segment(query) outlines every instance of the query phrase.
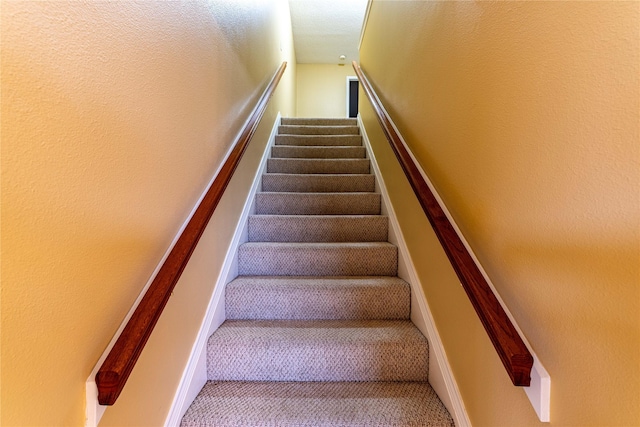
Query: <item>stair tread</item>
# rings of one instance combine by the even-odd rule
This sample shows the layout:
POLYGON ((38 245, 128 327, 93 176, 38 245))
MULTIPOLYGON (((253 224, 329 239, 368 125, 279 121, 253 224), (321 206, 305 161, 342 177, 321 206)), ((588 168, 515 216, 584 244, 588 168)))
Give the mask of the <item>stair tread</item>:
POLYGON ((386 426, 454 426, 453 421, 428 382, 207 382, 193 404, 185 414, 181 426, 186 427, 226 425, 231 427, 250 426, 260 427, 273 426, 287 427, 314 426, 320 427, 386 426))
POLYGON ((272 158, 303 158, 310 159, 314 158, 323 159, 349 159, 356 158, 363 159, 366 155, 365 147, 361 146, 308 146, 286 145, 276 145, 271 148, 272 158))
POLYGON ((241 245, 240 248, 255 247, 288 248, 293 250, 305 248, 329 249, 341 249, 352 248, 356 249, 361 248, 396 248, 396 246, 387 242, 246 242, 241 245))
POLYGON ((286 125, 349 125, 353 126, 357 125, 357 118, 345 118, 341 117, 337 118, 320 118, 306 117, 284 118, 284 116, 281 120, 281 124, 286 125))
POLYGON ((292 128, 299 128, 320 129, 358 129, 357 124, 288 124, 282 125, 281 123, 280 127, 286 130, 292 128))
POLYGON ((396 276, 292 276, 252 276, 242 275, 237 277, 231 282, 227 286, 234 288, 245 286, 265 286, 296 287, 300 288, 311 287, 334 288, 361 288, 384 287, 395 286, 404 287, 409 286, 407 282, 396 276))
POLYGON ((278 128, 278 133, 280 134, 321 135, 355 135, 359 134, 359 129, 357 125, 338 125, 334 126, 330 125, 280 125, 278 128))
POLYGON ((381 194, 370 192, 330 192, 326 193, 310 192, 296 192, 278 191, 266 192, 262 191, 255 194, 268 195, 277 195, 300 196, 306 196, 310 197, 317 196, 323 198, 328 196, 333 197, 346 197, 346 198, 362 196, 375 196, 379 197, 381 194))
POLYGON ((388 221, 388 217, 384 215, 371 214, 338 215, 317 215, 311 214, 307 215, 287 214, 255 214, 248 217, 251 219, 257 219, 264 218, 288 220, 294 220, 330 222, 343 221, 349 222, 369 220, 380 221, 388 221))
POLYGON ((233 288, 237 288, 245 286, 268 286, 291 287, 303 288, 307 287, 326 288, 349 288, 353 289, 362 288, 371 288, 378 287, 383 288, 394 286, 404 288, 408 286, 407 282, 396 276, 254 276, 240 275, 227 285, 233 288))
POLYGON ((256 214, 312 214, 335 215, 364 214, 380 214, 381 198, 380 194, 369 192, 329 192, 325 193, 289 192, 259 192, 256 196, 256 214))
POLYGON ((321 164, 356 164, 367 163, 370 161, 366 158, 362 159, 340 158, 331 159, 321 158, 307 158, 309 159, 301 158, 272 158, 267 159, 284 163, 298 163, 321 164))
POLYGON ((296 174, 274 173, 265 173, 262 177, 262 191, 289 192, 372 192, 375 190, 375 177, 371 174, 296 174))
POLYGON ((333 276, 354 275, 364 275, 385 276, 397 274, 397 247, 387 242, 345 242, 341 243, 327 242, 248 242, 241 245, 238 250, 238 274, 243 275, 289 275, 293 276, 310 275, 329 275, 333 276))
POLYGON ((346 197, 369 196, 375 196, 379 197, 381 195, 377 193, 367 192, 340 192, 328 193, 306 192, 288 192, 282 191, 278 192, 277 191, 273 192, 259 192, 255 194, 270 195, 285 195, 308 196, 313 196, 324 197, 328 196, 341 197, 346 197))
POLYGON ((307 221, 326 221, 330 222, 339 221, 352 221, 365 220, 378 219, 382 221, 387 221, 389 217, 382 215, 307 215, 291 215, 281 214, 279 215, 263 214, 257 215, 250 215, 248 219, 256 219, 265 218, 280 219, 284 220, 289 219, 297 219, 307 221))
POLYGON ((308 179, 335 179, 339 178, 352 179, 360 177, 376 177, 370 173, 364 173, 342 174, 338 173, 332 174, 315 174, 311 173, 307 174, 285 173, 280 173, 272 172, 270 173, 266 173, 262 176, 276 176, 285 178, 289 179, 298 177, 308 179))
POLYGON ((427 341, 410 320, 352 319, 277 320, 244 320, 226 320, 210 338, 210 342, 216 345, 234 342, 242 342, 247 345, 255 344, 261 346, 287 348, 292 346, 305 346, 310 343, 316 342, 337 344, 354 345, 360 344, 383 343, 400 348, 407 345, 416 344, 427 347, 427 341))
POLYGON ((340 277, 320 276, 293 277, 289 276, 239 276, 227 285, 225 293, 227 319, 283 319, 290 320, 333 319, 408 319, 410 312, 410 286, 403 280, 397 277, 385 276, 346 276, 340 277))
POLYGON ((337 215, 333 216, 323 215, 251 215, 248 219, 248 241, 253 242, 365 242, 386 241, 388 236, 388 217, 379 215, 337 215))
POLYGON ((275 145, 306 146, 362 146, 362 139, 361 135, 293 135, 281 134, 275 136, 275 145))
POLYGON ((322 174, 368 174, 370 171, 370 160, 365 158, 357 159, 317 159, 295 158, 269 158, 267 161, 267 173, 275 172, 284 173, 299 173, 322 174))

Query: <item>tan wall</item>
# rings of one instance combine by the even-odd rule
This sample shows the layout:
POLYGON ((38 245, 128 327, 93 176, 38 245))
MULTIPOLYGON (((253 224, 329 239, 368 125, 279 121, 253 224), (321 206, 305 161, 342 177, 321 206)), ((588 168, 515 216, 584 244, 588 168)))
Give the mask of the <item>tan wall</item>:
MULTIPOLYGON (((640 232, 639 195, 640 174, 639 105, 639 3, 635 2, 404 2, 374 1, 360 54, 362 64, 423 168, 427 171, 551 377, 551 426, 640 426, 640 232)), ((405 235, 473 425, 480 426, 532 426, 540 424, 523 391, 511 386, 508 377, 437 243, 382 137, 368 104, 361 96, 361 112, 374 145, 405 235)))
POLYGON ((2 144, 2 357, 1 425, 6 426, 67 426, 84 424, 84 384, 93 367, 232 143, 257 99, 283 58, 291 64, 275 99, 230 188, 235 192, 224 197, 212 223, 217 232, 208 230, 202 246, 196 252, 151 340, 118 403, 107 411, 103 422, 124 425, 162 425, 198 328, 266 137, 278 110, 285 115, 295 115, 295 65, 286 3, 224 2, 23 2, 2 2, 1 20, 2 144))
POLYGON ((335 64, 297 64, 297 117, 346 117, 346 77, 355 75, 353 68, 346 65, 342 66, 335 64))

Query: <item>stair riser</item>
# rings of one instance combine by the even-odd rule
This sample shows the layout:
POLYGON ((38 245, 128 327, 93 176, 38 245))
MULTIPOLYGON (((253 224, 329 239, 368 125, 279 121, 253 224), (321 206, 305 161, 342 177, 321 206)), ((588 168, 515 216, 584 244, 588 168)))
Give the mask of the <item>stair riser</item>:
POLYGON ((397 247, 390 245, 365 244, 358 246, 349 246, 345 244, 339 247, 312 245, 306 246, 281 244, 257 243, 247 243, 240 247, 238 253, 238 275, 278 275, 301 276, 312 275, 335 276, 395 276, 397 272, 397 247))
POLYGON ((302 346, 288 345, 284 348, 275 348, 270 344, 248 348, 242 345, 234 346, 211 346, 209 352, 215 356, 209 363, 214 364, 209 371, 209 380, 222 381, 427 381, 427 360, 424 350, 413 346, 409 347, 405 346, 399 347, 395 344, 373 348, 365 348, 346 345, 342 346, 332 345, 332 355, 319 354, 314 345, 302 346), (254 353, 256 357, 247 356, 249 361, 217 370, 215 364, 254 353), (419 365, 417 369, 407 369, 407 365, 419 365), (343 371, 335 372, 335 366, 343 366, 343 371), (423 354, 414 354, 419 351, 423 354))
POLYGON ((331 160, 319 159, 297 159, 275 158, 269 158, 267 161, 267 173, 274 173, 315 174, 370 174, 370 163, 368 159, 335 159, 331 160))
POLYGON ((269 173, 262 176, 262 191, 269 192, 318 192, 322 193, 335 192, 371 192, 375 191, 375 179, 373 175, 338 175, 286 174, 271 174, 269 173))
POLYGON ((408 319, 410 314, 410 292, 408 284, 402 282, 376 283, 353 280, 336 281, 303 279, 299 280, 288 278, 269 280, 262 278, 241 278, 227 285, 225 292, 225 308, 227 319, 275 320, 280 319, 290 320, 341 319, 408 319))
POLYGON ((362 159, 365 158, 365 148, 361 146, 357 147, 312 147, 290 146, 281 146, 272 146, 272 157, 277 158, 314 158, 335 159, 358 158, 362 159))
POLYGON ((379 330, 375 326, 365 327, 366 335, 377 335, 372 340, 353 335, 356 329, 343 326, 318 330, 308 330, 304 324, 294 325, 283 333, 283 328, 255 328, 251 331, 244 331, 242 327, 235 327, 233 322, 228 321, 211 336, 208 345, 208 379, 218 381, 426 381, 428 372, 428 345, 425 338, 413 327, 410 332, 387 325, 379 330))
POLYGON ((256 214, 279 215, 376 215, 380 213, 381 203, 380 194, 370 193, 333 193, 329 194, 315 193, 272 193, 265 192, 256 194, 256 214))
POLYGON ((362 137, 359 135, 329 135, 325 136, 311 135, 276 135, 275 140, 275 145, 306 146, 362 146, 362 137))
POLYGON ((294 126, 282 125, 278 127, 278 134, 301 135, 359 135, 359 128, 356 126, 294 126))
POLYGON ((321 216, 275 216, 257 215, 249 217, 248 226, 248 238, 250 242, 383 242, 387 240, 388 232, 388 218, 379 216, 351 216, 343 217, 321 216))

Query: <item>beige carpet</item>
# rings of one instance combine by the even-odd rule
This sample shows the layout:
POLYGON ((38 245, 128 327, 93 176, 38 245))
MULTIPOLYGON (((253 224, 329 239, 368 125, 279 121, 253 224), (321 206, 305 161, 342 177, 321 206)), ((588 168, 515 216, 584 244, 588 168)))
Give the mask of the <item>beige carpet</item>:
POLYGON ((238 278, 227 285, 225 292, 226 321, 209 339, 207 350, 207 383, 184 416, 181 426, 453 426, 452 418, 428 383, 428 341, 410 321, 410 289, 408 284, 397 277, 398 249, 388 242, 388 218, 382 216, 380 195, 375 193, 375 181, 354 119, 283 119, 262 180, 262 190, 256 195, 255 214, 248 219, 248 241, 238 249, 238 278))
POLYGON ((316 382, 208 382, 182 422, 182 427, 219 426, 291 427, 328 427, 449 426, 453 425, 450 416, 428 383, 410 382, 378 382, 356 383, 316 382))
POLYGON ((378 319, 400 320, 409 318, 410 310, 410 290, 407 283, 396 277, 317 277, 245 276, 238 278, 227 285, 225 294, 226 302, 226 318, 232 320, 245 319, 268 320, 305 320, 378 319))

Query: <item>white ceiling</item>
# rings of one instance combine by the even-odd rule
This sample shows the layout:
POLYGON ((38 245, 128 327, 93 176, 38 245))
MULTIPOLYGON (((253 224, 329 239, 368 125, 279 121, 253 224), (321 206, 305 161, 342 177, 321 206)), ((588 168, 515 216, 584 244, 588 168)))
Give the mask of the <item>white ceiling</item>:
POLYGON ((358 47, 364 17, 367 5, 367 0, 289 0, 296 57, 298 63, 337 64, 341 63, 350 64, 352 60, 359 60, 358 47), (341 55, 346 55, 346 60, 339 60, 341 55))

